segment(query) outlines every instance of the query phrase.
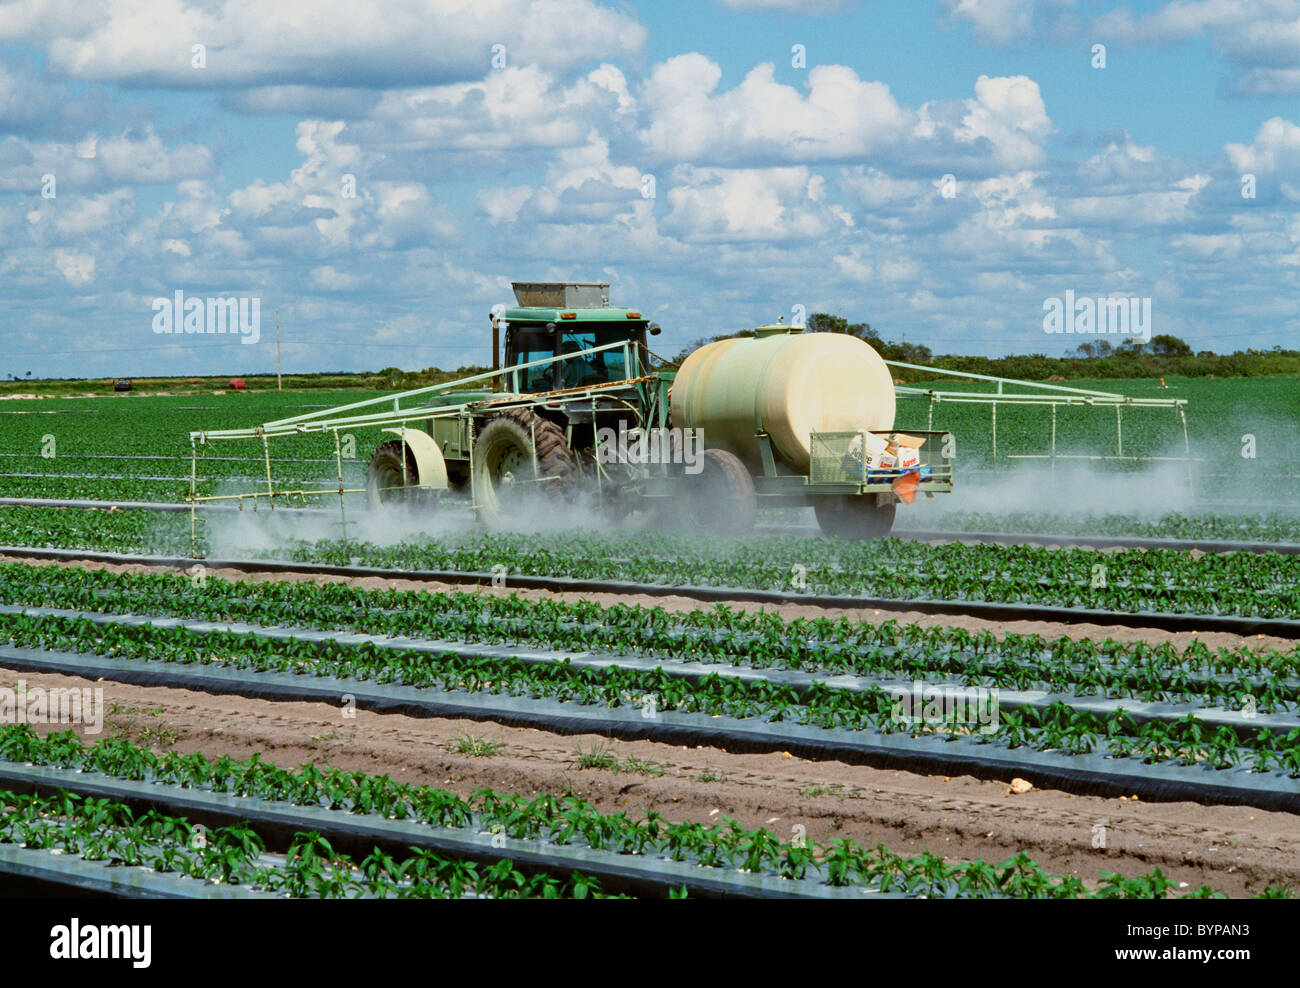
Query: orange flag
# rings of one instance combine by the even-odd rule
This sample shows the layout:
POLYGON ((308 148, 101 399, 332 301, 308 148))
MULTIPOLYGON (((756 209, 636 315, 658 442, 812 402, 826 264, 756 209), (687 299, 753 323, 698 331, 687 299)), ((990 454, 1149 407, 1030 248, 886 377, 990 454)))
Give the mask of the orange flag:
POLYGON ((891 485, 894 491, 905 504, 910 504, 914 501, 918 485, 919 475, 918 471, 911 471, 896 479, 891 485))

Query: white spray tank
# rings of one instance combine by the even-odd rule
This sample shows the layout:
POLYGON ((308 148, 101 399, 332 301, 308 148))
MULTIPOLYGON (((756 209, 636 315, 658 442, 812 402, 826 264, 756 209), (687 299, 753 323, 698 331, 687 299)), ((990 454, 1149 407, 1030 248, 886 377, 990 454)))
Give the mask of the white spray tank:
POLYGON ((670 419, 673 427, 702 429, 705 447, 726 449, 740 458, 753 472, 762 472, 756 432, 767 432, 777 459, 795 472, 806 475, 810 467, 810 434, 814 432, 881 431, 893 429, 896 407, 892 375, 878 352, 858 337, 835 333, 805 333, 799 328, 780 324, 758 327, 756 337, 726 339, 703 346, 685 358, 671 385, 670 419))

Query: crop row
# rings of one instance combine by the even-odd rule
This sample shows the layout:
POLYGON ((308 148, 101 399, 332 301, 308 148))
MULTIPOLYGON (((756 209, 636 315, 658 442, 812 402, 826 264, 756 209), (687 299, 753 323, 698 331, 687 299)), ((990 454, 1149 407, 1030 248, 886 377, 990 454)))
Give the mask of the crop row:
MULTIPOLYGON (((1180 702, 1260 713, 1295 711, 1300 693, 1300 678, 1273 669, 1254 676, 1242 668, 1233 673, 1199 674, 1144 658, 1118 665, 1095 656, 1082 662, 1069 662, 1045 650, 1014 660, 998 652, 971 653, 921 644, 856 649, 816 640, 797 642, 805 654, 794 660, 778 641, 768 645, 754 636, 671 628, 667 634, 633 634, 628 637, 646 641, 650 648, 634 650, 614 626, 500 617, 464 611, 434 614, 443 633, 433 640, 409 636, 361 635, 348 644, 387 651, 445 652, 452 642, 468 645, 474 654, 484 654, 483 646, 505 646, 496 654, 511 655, 520 643, 546 648, 553 656, 526 655, 526 661, 549 661, 579 651, 575 665, 642 664, 648 658, 666 659, 670 674, 693 679, 707 672, 764 676, 800 689, 815 678, 842 677, 871 680, 926 679, 975 686, 1163 702, 1180 702), (721 644, 737 653, 721 664, 711 653, 721 644), (629 654, 633 657, 625 664, 615 656, 629 654)), ((227 626, 180 615, 181 626, 202 634, 217 629, 278 639, 315 640, 327 651, 338 629, 316 631, 245 623, 227 626)), ((158 617, 63 608, 0 606, 7 614, 84 618, 102 626, 145 627, 158 623, 158 617)), ((179 618, 164 619, 169 626, 179 618)))
MULTIPOLYGON (((56 479, 63 477, 81 477, 106 480, 141 479, 178 482, 188 488, 192 464, 188 454, 182 457, 157 457, 98 455, 61 455, 55 458, 11 453, 0 456, 0 478, 34 475, 56 479)), ((237 456, 200 456, 198 480, 245 480, 254 483, 265 481, 266 460, 259 445, 253 455, 237 456)), ((273 457, 270 462, 274 476, 337 476, 338 462, 331 452, 329 457, 273 457)), ((354 457, 342 460, 345 475, 364 474, 366 462, 354 457)), ((243 446, 245 454, 252 452, 249 446, 243 446)))
POLYGON ((1076 515, 1022 512, 1006 513, 974 512, 951 510, 900 515, 895 530, 920 529, 931 531, 1002 534, 1015 533, 1073 536, 1096 536, 1215 541, 1300 543, 1300 516, 1277 513, 1232 515, 1201 513, 1170 513, 1151 519, 1118 514, 1091 514, 1076 515))
MULTIPOLYGON (((66 475, 48 473, 27 475, 0 475, 0 497, 78 500, 126 500, 171 503, 183 503, 190 494, 189 477, 92 476, 73 473, 66 475)), ((246 476, 201 480, 194 486, 198 496, 266 491, 265 474, 258 476, 246 476)), ((321 473, 312 477, 275 477, 276 491, 338 489, 337 473, 324 468, 321 473)), ((348 487, 356 488, 364 485, 364 474, 349 470, 344 479, 348 487)))
MULTIPOLYGON (((593 848, 625 854, 659 855, 712 868, 736 868, 794 879, 819 878, 834 886, 865 884, 887 891, 979 897, 997 895, 1040 898, 1151 898, 1175 894, 1175 885, 1157 870, 1131 879, 1103 871, 1098 889, 1088 890, 1077 877, 1052 878, 1023 853, 995 866, 982 861, 949 864, 930 852, 906 859, 879 845, 869 849, 842 838, 823 845, 800 837, 783 842, 767 829, 749 829, 726 817, 721 824, 673 823, 651 810, 640 819, 624 813, 604 814, 576 796, 541 794, 531 799, 480 789, 467 799, 437 788, 395 782, 389 778, 306 765, 295 772, 263 762, 258 755, 240 763, 226 756, 214 761, 201 754, 154 753, 117 739, 86 747, 71 732, 41 738, 26 727, 0 728, 0 758, 80 770, 121 778, 371 815, 441 827, 477 828, 518 840, 541 840, 563 845, 579 841, 593 848)), ((1180 897, 1213 897, 1213 891, 1203 886, 1180 897)), ((1267 896, 1284 895, 1283 889, 1269 889, 1267 896)))
MULTIPOLYGON (((640 706, 651 697, 657 710, 791 723, 824 729, 872 730, 884 733, 967 735, 974 729, 961 710, 948 719, 928 718, 916 723, 898 722, 896 699, 887 691, 869 684, 855 691, 815 683, 802 692, 782 683, 708 674, 690 682, 657 669, 575 667, 566 662, 534 664, 508 658, 387 649, 223 632, 199 632, 177 627, 103 625, 81 618, 0 614, 0 640, 16 646, 185 664, 215 665, 257 674, 268 672, 333 677, 440 690, 524 697, 615 708, 640 706)), ((1078 754, 1100 750, 1116 758, 1139 757, 1148 764, 1170 761, 1221 768, 1245 764, 1258 773, 1281 769, 1300 779, 1300 727, 1285 734, 1265 729, 1207 725, 1190 713, 1178 720, 1138 723, 1121 709, 1104 716, 1056 702, 1044 708, 1028 707, 1001 711, 995 726, 981 730, 980 742, 1078 754)))
POLYGON ((785 619, 774 613, 745 613, 724 606, 684 612, 635 605, 537 600, 474 593, 363 589, 346 585, 281 582, 240 583, 209 577, 201 580, 169 573, 115 573, 70 567, 0 564, 0 603, 323 629, 349 629, 376 635, 605 651, 840 674, 949 675, 973 684, 1029 688, 1041 682, 1087 694, 1142 690, 1151 700, 1196 695, 1235 702, 1242 691, 1253 693, 1263 708, 1294 698, 1295 677, 1300 676, 1300 645, 1286 653, 1270 650, 1211 648, 1196 640, 1180 651, 1169 643, 1099 641, 952 628, 856 622, 847 618, 785 619))
MULTIPOLYGON (((1124 550, 1102 553, 1085 549, 1050 549, 1036 546, 926 545, 895 539, 859 544, 782 536, 756 536, 742 542, 671 535, 633 534, 617 540, 595 535, 514 535, 482 533, 380 546, 352 541, 297 542, 268 554, 302 562, 394 568, 506 573, 680 585, 725 586, 790 592, 848 594, 881 598, 1029 604, 1126 612, 1145 611, 1290 619, 1300 616, 1300 557, 1265 553, 1192 554, 1168 550, 1124 550)), ((204 526, 199 525, 199 545, 191 546, 188 517, 153 518, 146 512, 100 512, 72 509, 0 507, 0 541, 7 544, 165 554, 205 553, 204 526)))
POLYGON ((286 557, 301 562, 417 569, 512 573, 688 586, 697 585, 870 596, 878 598, 1037 604, 1061 607, 1281 618, 1300 617, 1300 556, 1240 553, 1195 555, 1169 550, 1124 550, 1102 553, 1085 549, 1051 549, 1037 546, 929 545, 895 539, 856 543, 778 536, 754 537, 741 541, 645 534, 620 538, 578 533, 561 535, 474 534, 381 546, 353 541, 296 542, 286 557))
MULTIPOLYGON (((190 555, 190 518, 188 514, 168 514, 138 510, 109 511, 96 509, 71 509, 21 506, 2 506, 0 510, 0 544, 41 548, 90 549, 99 551, 149 555, 190 555)), ((206 529, 204 518, 198 518, 198 532, 201 539, 206 529)))
POLYGON ((199 831, 184 819, 150 811, 139 813, 125 804, 63 792, 53 795, 17 794, 0 790, 0 843, 80 857, 84 861, 127 867, 140 867, 215 883, 242 886, 296 898, 457 898, 465 895, 517 898, 574 898, 603 897, 598 880, 575 873, 566 880, 543 874, 524 876, 507 859, 485 869, 473 862, 448 859, 424 849, 411 848, 398 859, 377 849, 359 863, 337 853, 320 833, 295 833, 284 857, 267 855, 262 837, 245 824, 199 831))
MULTIPOLYGON (((189 480, 164 482, 137 478, 110 479, 99 477, 59 477, 39 476, 11 477, 0 478, 0 497, 114 501, 124 500, 173 503, 183 502, 189 491, 189 480)), ((216 493, 215 486, 209 482, 198 487, 198 493, 202 496, 216 493)))

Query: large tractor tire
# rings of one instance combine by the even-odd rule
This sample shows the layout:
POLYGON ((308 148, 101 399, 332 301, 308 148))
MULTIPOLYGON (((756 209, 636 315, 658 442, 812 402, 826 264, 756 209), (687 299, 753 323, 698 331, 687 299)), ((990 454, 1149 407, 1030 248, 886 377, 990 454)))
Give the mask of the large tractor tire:
POLYGON ((371 508, 383 506, 402 505, 412 507, 431 507, 437 498, 433 489, 418 487, 419 474, 415 455, 402 440, 384 442, 378 447, 369 464, 366 477, 367 499, 371 508))
POLYGON ((703 531, 732 535, 743 534, 753 529, 757 512, 757 500, 752 476, 741 460, 730 452, 719 449, 707 449, 703 452, 701 473, 686 478, 690 512, 696 525, 703 531))
POLYGON ((482 427, 475 441, 472 486, 479 520, 489 524, 499 524, 528 509, 526 501, 534 505, 566 501, 573 491, 578 470, 577 461, 560 426, 526 408, 508 410, 494 417, 482 427))
POLYGON ((824 535, 854 540, 865 540, 884 537, 890 532, 895 518, 896 504, 892 499, 878 501, 875 495, 842 495, 817 498, 814 506, 818 523, 824 535))

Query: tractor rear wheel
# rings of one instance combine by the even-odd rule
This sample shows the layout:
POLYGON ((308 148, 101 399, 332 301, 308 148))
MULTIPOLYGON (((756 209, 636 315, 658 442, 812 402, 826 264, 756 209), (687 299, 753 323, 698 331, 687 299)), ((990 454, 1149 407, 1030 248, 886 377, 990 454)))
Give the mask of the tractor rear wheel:
POLYGON ((741 460, 730 452, 719 449, 707 449, 703 452, 701 473, 686 478, 691 514, 699 528, 708 532, 733 535, 746 533, 754 527, 757 511, 756 494, 752 476, 741 460))
POLYGON ((878 538, 888 535, 895 518, 896 502, 890 500, 880 503, 874 495, 840 495, 817 498, 814 507, 819 526, 825 536, 859 540, 878 538))
POLYGON ((561 428, 528 408, 508 410, 488 421, 475 440, 472 485, 479 520, 492 524, 500 523, 523 509, 529 493, 537 493, 554 502, 566 500, 572 492, 578 467, 576 459, 561 428))
POLYGON ((372 509, 384 505, 403 505, 415 507, 429 507, 437 500, 433 489, 419 487, 418 466, 413 452, 400 439, 383 443, 376 450, 367 469, 366 482, 368 503, 372 509))

